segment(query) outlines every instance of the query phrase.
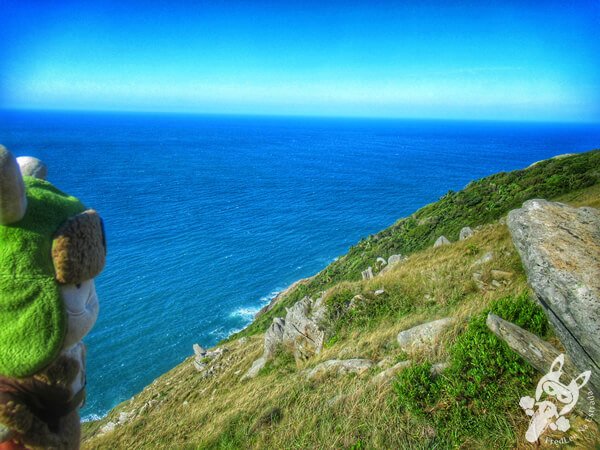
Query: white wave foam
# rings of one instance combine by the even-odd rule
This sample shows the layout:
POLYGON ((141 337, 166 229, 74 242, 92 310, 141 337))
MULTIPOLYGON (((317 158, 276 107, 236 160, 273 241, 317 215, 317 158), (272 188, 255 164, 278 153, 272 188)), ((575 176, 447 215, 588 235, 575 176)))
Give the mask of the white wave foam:
POLYGON ((84 423, 88 422, 97 421, 103 419, 107 414, 102 415, 94 414, 89 414, 81 418, 81 422, 84 423))

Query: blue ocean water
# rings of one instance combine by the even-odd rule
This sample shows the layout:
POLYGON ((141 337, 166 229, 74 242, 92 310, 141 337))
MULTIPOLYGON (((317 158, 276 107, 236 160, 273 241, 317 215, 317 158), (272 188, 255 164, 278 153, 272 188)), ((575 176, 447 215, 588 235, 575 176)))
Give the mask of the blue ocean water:
POLYGON ((560 153, 584 151, 600 147, 600 126, 584 125, 340 119, 246 117, 5 111, 0 113, 0 142, 18 156, 31 155, 43 159, 49 167, 49 181, 99 211, 105 221, 109 251, 106 269, 96 281, 102 307, 98 323, 86 340, 88 347, 88 402, 82 413, 87 419, 104 415, 110 408, 133 395, 192 353, 192 343, 210 346, 249 323, 255 312, 279 290, 300 278, 316 273, 358 240, 381 229, 451 190, 459 190, 472 180, 501 171, 516 169, 560 153))

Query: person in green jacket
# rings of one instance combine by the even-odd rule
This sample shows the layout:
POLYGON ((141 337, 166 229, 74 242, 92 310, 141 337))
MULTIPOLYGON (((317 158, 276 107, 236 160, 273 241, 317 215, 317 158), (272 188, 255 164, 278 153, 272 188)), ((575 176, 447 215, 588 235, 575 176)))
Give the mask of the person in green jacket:
POLYGON ((79 200, 62 192, 45 180, 45 167, 41 161, 28 157, 16 159, 7 149, 0 145, 0 450, 29 448, 78 449, 80 441, 80 422, 78 410, 85 400, 85 347, 81 341, 94 325, 98 314, 98 302, 93 279, 105 267, 106 245, 102 220, 96 212, 85 208, 79 200))

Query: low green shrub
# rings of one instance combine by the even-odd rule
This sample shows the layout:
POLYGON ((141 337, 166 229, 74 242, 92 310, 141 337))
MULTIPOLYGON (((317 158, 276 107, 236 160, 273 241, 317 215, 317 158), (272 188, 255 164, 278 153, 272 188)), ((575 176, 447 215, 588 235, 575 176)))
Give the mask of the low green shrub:
POLYGON ((488 329, 485 322, 487 314, 491 312, 544 338, 548 331, 547 320, 541 307, 530 300, 526 293, 515 297, 506 297, 496 302, 487 310, 470 320, 466 329, 449 348, 450 366, 441 376, 433 377, 430 372, 430 362, 416 365, 401 372, 395 384, 396 396, 401 407, 417 416, 433 422, 437 432, 436 440, 444 447, 460 446, 466 439, 477 440, 478 436, 496 436, 503 445, 512 445, 514 438, 514 425, 508 421, 510 417, 519 417, 519 397, 533 388, 537 376, 534 369, 488 329))

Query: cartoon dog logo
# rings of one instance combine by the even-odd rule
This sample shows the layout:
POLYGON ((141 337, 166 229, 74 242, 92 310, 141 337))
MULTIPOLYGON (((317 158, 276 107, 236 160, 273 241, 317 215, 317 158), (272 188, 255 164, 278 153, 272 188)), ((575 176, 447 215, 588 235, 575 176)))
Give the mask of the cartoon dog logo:
POLYGON ((560 354, 553 362, 549 372, 539 380, 536 390, 535 399, 528 396, 520 398, 520 405, 525 411, 527 415, 532 416, 529 427, 526 433, 526 440, 532 443, 536 442, 539 438, 548 428, 565 432, 570 428, 570 422, 565 416, 570 413, 577 403, 580 389, 588 382, 591 375, 591 370, 585 371, 567 385, 560 383, 564 361, 564 354, 560 354), (543 393, 547 394, 545 400, 540 401, 543 393), (550 401, 554 398, 557 402, 550 401))

